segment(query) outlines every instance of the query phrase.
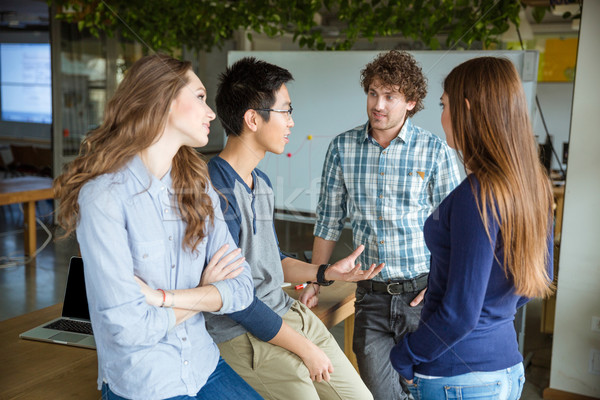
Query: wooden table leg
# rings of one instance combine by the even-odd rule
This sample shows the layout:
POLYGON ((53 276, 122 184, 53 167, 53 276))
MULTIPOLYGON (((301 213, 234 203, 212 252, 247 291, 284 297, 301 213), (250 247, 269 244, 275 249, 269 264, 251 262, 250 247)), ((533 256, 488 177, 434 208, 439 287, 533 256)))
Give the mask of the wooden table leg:
POLYGON ((37 244, 36 239, 36 231, 35 208, 35 201, 32 201, 23 203, 24 217, 24 248, 26 257, 31 256, 35 253, 37 244))
POLYGON ((356 370, 358 371, 357 360, 352 348, 353 337, 354 325, 354 321, 355 319, 354 314, 352 314, 344 320, 344 352, 347 357, 350 361, 356 370))

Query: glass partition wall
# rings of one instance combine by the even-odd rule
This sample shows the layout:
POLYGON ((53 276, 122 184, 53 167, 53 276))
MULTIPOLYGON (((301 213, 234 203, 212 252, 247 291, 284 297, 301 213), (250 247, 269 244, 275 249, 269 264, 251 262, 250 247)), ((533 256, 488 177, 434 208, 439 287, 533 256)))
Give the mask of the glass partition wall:
POLYGON ((53 107, 56 111, 54 117, 53 132, 54 176, 60 174, 62 167, 78 154, 80 144, 87 132, 98 126, 102 121, 106 101, 111 97, 122 78, 125 69, 142 56, 142 45, 124 39, 117 34, 111 37, 102 34, 98 38, 85 31, 80 31, 76 25, 53 19, 51 23, 53 83, 53 107))

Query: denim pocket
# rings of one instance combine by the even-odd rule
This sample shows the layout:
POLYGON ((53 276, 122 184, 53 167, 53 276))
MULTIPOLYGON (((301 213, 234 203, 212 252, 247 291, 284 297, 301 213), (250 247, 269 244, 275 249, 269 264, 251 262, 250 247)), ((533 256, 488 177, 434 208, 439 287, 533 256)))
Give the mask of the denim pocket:
POLYGON ((447 400, 477 399, 486 400, 498 400, 501 389, 501 382, 499 381, 477 385, 451 386, 446 386, 444 387, 447 400))
POLYGON ((357 287, 355 295, 355 303, 361 303, 364 299, 365 295, 367 294, 367 290, 366 289, 361 287, 357 287))
POLYGON ((520 375, 518 381, 518 386, 517 395, 515 398, 515 399, 519 399, 520 398, 524 387, 525 379, 525 375, 520 375))
POLYGON ((415 377, 412 384, 410 384, 406 382, 405 383, 411 395, 413 396, 414 400, 420 400, 420 396, 418 392, 418 379, 420 378, 415 377))

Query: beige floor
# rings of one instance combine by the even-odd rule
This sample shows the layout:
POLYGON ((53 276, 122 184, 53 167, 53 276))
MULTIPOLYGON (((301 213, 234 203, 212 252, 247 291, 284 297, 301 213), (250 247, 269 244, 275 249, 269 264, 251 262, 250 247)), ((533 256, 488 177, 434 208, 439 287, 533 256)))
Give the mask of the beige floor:
MULTIPOLYGON (((63 295, 69 258, 77 253, 76 241, 72 238, 58 241, 52 240, 44 250, 38 255, 35 267, 20 265, 0 268, 0 321, 60 302, 63 295)), ((540 400, 542 391, 549 383, 549 372, 552 336, 539 334, 541 301, 533 301, 528 305, 527 312, 525 347, 525 353, 531 361, 526 371, 527 380, 522 399, 529 400, 540 400)), ((13 256, 21 254, 23 245, 22 218, 14 208, 0 207, 0 256, 13 256)), ((304 250, 309 250, 312 245, 312 226, 305 224, 282 222, 277 222, 276 227, 281 247, 286 251, 302 255, 304 250)), ((334 252, 334 258, 344 257, 350 251, 351 233, 345 231, 334 252)), ((331 331, 343 347, 343 325, 338 325, 331 331)), ((38 247, 46 240, 47 234, 40 228, 38 232, 38 247)), ((0 265, 6 262, 3 258, 0 265)))

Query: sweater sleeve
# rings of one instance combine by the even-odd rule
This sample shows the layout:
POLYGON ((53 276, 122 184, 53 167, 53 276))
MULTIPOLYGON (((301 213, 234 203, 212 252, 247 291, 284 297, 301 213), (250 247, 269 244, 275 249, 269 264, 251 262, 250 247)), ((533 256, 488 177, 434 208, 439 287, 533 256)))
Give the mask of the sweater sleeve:
MULTIPOLYGON (((450 231, 450 259, 445 293, 439 307, 426 321, 422 321, 419 327, 414 333, 406 335, 391 351, 390 359, 395 369, 406 379, 413 379, 413 365, 435 360, 472 331, 476 326, 480 316, 487 289, 492 266, 494 261, 494 249, 490 242, 478 210, 470 185, 466 184, 456 191, 448 210, 447 219, 450 231)), ((494 222, 490 222, 491 242, 495 244, 498 232, 498 225, 494 222)))
POLYGON ((234 194, 235 177, 226 168, 226 162, 217 156, 208 163, 208 168, 211 182, 215 189, 219 194, 220 205, 223 218, 236 245, 239 248, 241 219, 241 212, 234 194))
POLYGON ((254 297, 253 301, 248 308, 234 313, 228 314, 229 317, 241 325, 260 340, 267 342, 275 337, 282 325, 282 318, 255 296, 254 297))

